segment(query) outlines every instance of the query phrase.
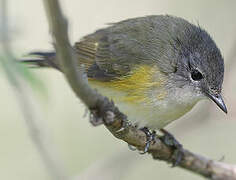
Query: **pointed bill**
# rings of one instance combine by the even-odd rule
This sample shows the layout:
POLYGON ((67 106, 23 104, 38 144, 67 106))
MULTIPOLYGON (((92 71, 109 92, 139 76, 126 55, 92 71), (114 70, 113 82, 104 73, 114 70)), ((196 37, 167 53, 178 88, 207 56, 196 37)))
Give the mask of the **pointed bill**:
POLYGON ((220 94, 216 95, 208 94, 209 98, 215 102, 220 109, 226 113, 227 113, 227 108, 225 104, 221 95, 220 94))

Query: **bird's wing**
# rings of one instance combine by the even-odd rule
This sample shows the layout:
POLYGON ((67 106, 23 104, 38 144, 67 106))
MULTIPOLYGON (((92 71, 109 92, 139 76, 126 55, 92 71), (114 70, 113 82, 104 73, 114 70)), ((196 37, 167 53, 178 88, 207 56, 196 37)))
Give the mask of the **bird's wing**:
POLYGON ((153 61, 155 61, 155 57, 151 51, 152 49, 152 40, 150 34, 152 30, 150 27, 151 22, 147 19, 139 18, 141 19, 132 19, 114 24, 111 26, 104 29, 99 30, 94 33, 84 37, 81 41, 77 42, 74 47, 79 56, 80 60, 85 66, 87 70, 88 77, 105 81, 124 76, 128 74, 132 69, 141 64, 153 65, 153 61))
POLYGON ((103 81, 108 81, 128 74, 131 69, 132 57, 127 58, 123 56, 129 56, 123 51, 128 51, 128 47, 124 41, 120 38, 116 38, 109 33, 100 31, 88 36, 84 37, 81 41, 76 43, 74 47, 79 57, 80 62, 86 67, 88 77, 91 78, 103 81))
POLYGON ((88 76, 96 79, 105 80, 109 80, 117 77, 121 77, 129 73, 132 69, 141 64, 152 66, 156 64, 160 70, 165 73, 171 73, 175 71, 176 67, 176 56, 173 55, 175 50, 172 46, 171 40, 173 41, 170 36, 174 35, 178 32, 177 25, 171 25, 168 21, 174 22, 178 25, 178 21, 182 22, 182 20, 168 16, 149 16, 140 18, 130 19, 113 24, 109 27, 96 31, 96 32, 85 37, 79 42, 75 44, 75 48, 84 64, 86 64, 88 76))

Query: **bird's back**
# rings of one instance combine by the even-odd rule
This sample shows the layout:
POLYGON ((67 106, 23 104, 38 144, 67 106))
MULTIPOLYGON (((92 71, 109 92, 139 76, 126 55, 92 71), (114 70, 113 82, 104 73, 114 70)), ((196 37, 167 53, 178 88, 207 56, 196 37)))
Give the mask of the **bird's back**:
POLYGON ((130 19, 109 25, 109 27, 99 30, 92 34, 86 36, 76 43, 74 47, 79 55, 83 64, 85 64, 88 70, 88 75, 92 78, 97 78, 102 81, 102 74, 105 81, 125 75, 131 71, 134 66, 141 64, 157 64, 162 71, 166 73, 170 73, 175 71, 175 65, 174 58, 171 58, 175 52, 173 48, 174 40, 183 33, 183 27, 190 28, 198 28, 181 18, 170 16, 157 15, 159 16, 149 16, 130 19))

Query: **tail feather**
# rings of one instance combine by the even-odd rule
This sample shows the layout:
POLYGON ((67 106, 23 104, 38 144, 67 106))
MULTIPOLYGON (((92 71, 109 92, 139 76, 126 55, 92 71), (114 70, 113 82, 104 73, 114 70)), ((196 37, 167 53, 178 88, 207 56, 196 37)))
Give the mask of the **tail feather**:
POLYGON ((61 71, 59 66, 56 60, 56 53, 54 52, 32 52, 28 54, 29 57, 32 56, 35 58, 23 59, 19 60, 24 63, 28 64, 32 67, 51 67, 56 69, 60 71, 61 71))

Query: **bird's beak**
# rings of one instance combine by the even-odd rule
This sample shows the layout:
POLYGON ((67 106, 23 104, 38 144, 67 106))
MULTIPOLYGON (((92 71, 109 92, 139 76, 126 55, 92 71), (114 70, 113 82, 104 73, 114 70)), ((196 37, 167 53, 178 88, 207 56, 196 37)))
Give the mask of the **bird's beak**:
POLYGON ((220 94, 214 95, 213 95, 209 93, 208 96, 208 97, 216 103, 218 107, 226 113, 227 113, 227 108, 225 104, 221 95, 220 94))

